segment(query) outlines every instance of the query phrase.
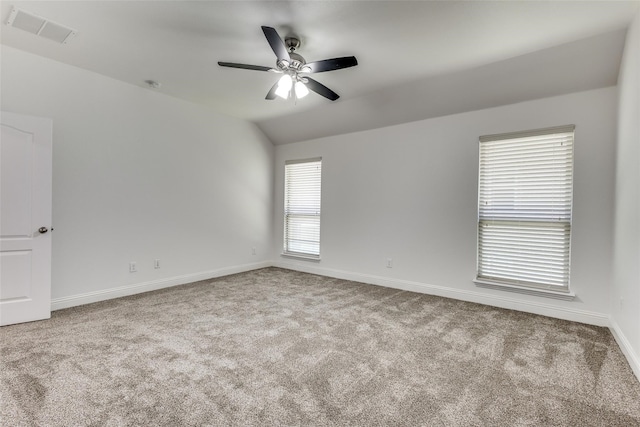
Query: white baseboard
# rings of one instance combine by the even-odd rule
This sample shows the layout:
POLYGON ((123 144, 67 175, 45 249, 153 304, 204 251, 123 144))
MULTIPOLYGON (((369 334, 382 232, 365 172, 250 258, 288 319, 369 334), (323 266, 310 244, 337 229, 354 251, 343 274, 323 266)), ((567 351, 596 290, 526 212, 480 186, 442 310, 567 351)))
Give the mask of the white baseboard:
POLYGON ((170 287, 214 278, 258 269, 272 266, 274 264, 268 260, 264 262, 247 264, 179 276, 133 284, 92 292, 53 299, 51 305, 51 311, 117 298, 170 287))
POLYGON ((626 337, 613 317, 610 317, 610 329, 612 333, 622 352, 628 361, 632 370, 639 381, 640 381, 640 356, 636 354, 634 350, 626 337))
POLYGON ((556 318, 599 326, 608 327, 610 323, 609 316, 606 314, 564 307, 560 307, 542 302, 523 301, 507 296, 489 295, 474 291, 455 289, 441 286, 409 281, 325 268, 314 265, 308 265, 280 260, 273 263, 274 266, 304 272, 392 288, 439 296, 470 302, 546 316, 556 318))
POLYGON ((615 320, 610 316, 600 313, 555 306, 541 302, 522 301, 506 296, 487 295, 473 291, 456 289, 416 282, 325 268, 314 265, 307 265, 279 260, 274 262, 268 261, 224 268, 134 284, 60 298, 52 299, 52 311, 146 292, 194 282, 273 266, 298 271, 375 285, 438 296, 503 308, 599 326, 608 327, 629 363, 636 377, 640 380, 640 357, 633 348, 615 320))
POLYGON ((542 302, 523 301, 507 296, 488 295, 473 291, 455 289, 441 286, 346 271, 325 268, 314 265, 307 265, 279 260, 274 262, 268 261, 224 268, 111 288, 102 290, 53 299, 51 305, 52 311, 141 293, 194 282, 273 266, 336 278, 449 298, 547 316, 566 320, 607 327, 611 325, 610 317, 605 314, 556 306, 542 302))

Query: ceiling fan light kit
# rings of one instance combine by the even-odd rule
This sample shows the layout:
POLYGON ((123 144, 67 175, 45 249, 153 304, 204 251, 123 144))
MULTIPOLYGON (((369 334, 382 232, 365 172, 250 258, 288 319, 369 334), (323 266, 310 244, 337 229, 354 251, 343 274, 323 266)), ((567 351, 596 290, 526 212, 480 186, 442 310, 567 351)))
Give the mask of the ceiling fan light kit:
POLYGON ((294 51, 300 46, 300 40, 296 37, 287 37, 284 41, 273 27, 262 26, 263 33, 276 56, 276 68, 244 64, 224 62, 218 62, 219 66, 260 71, 267 71, 284 74, 267 94, 265 99, 272 100, 278 97, 288 99, 293 95, 294 99, 300 99, 306 96, 311 90, 332 101, 338 100, 339 95, 319 82, 307 76, 307 74, 336 70, 356 66, 358 62, 354 56, 335 58, 307 63, 303 57, 294 51))
POLYGON ((276 95, 284 99, 288 99, 292 89, 296 99, 300 99, 305 97, 309 92, 305 84, 300 77, 296 76, 296 80, 294 85, 294 80, 291 75, 285 74, 279 79, 275 93, 276 95))

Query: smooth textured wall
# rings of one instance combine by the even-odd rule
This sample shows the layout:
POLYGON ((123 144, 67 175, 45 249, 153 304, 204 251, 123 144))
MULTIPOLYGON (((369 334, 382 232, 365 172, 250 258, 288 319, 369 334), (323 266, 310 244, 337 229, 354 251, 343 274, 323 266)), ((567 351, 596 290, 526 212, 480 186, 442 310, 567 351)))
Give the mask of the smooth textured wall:
MULTIPOLYGON (((617 90, 613 87, 437 118, 373 130, 284 145, 276 146, 276 169, 273 255, 279 265, 297 269, 441 295, 602 325, 608 324, 609 296, 610 290, 617 90), (473 282, 476 264, 478 137, 482 135, 550 127, 568 124, 576 124, 571 289, 577 296, 572 302, 475 287, 473 282), (285 160, 323 157, 321 244, 321 262, 312 262, 282 257, 283 173, 285 160), (385 267, 388 258, 392 259, 392 268, 385 267)), ((423 102, 439 102, 436 98, 423 102)))
POLYGON ((621 346, 626 346, 630 356, 634 361, 636 375, 640 378, 640 14, 638 14, 629 29, 619 77, 619 89, 616 185, 614 259, 614 291, 612 296, 611 313, 623 341, 621 346))
POLYGON ((142 283, 172 282, 172 278, 203 278, 216 272, 247 268, 270 259, 273 175, 273 146, 253 124, 218 114, 204 107, 169 97, 149 89, 126 84, 94 73, 2 46, 1 110, 53 118, 53 220, 52 297, 56 299, 101 292, 142 283), (137 261, 138 273, 129 273, 129 261, 137 261), (161 259, 161 269, 153 269, 154 259, 161 259))

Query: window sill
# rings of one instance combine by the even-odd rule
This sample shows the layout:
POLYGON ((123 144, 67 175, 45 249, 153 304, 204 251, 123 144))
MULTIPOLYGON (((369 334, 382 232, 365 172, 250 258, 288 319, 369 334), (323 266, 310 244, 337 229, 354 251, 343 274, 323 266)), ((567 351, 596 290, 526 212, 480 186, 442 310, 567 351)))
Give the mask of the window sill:
POLYGON ((279 254, 283 257, 296 259, 300 259, 309 261, 313 261, 318 262, 321 260, 320 256, 307 255, 303 254, 287 253, 282 252, 284 253, 279 254))
POLYGON ((473 281, 478 287, 512 292, 550 298, 561 300, 571 301, 575 299, 576 294, 570 291, 564 292, 545 289, 540 289, 520 287, 512 285, 484 280, 475 279, 473 281))

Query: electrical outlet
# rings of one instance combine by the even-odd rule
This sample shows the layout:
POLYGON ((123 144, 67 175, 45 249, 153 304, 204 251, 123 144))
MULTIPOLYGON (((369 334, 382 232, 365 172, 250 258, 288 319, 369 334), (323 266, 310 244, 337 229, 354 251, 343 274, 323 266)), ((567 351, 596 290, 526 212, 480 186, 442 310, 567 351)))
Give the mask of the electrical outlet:
POLYGON ((155 269, 159 269, 160 267, 160 261, 159 259, 155 259, 154 262, 154 267, 155 269))
POLYGON ((391 258, 388 258, 386 263, 386 267, 388 268, 392 268, 393 266, 393 262, 391 258))
POLYGON ((256 247, 252 247, 252 255, 256 255, 256 247))
POLYGON ((129 269, 130 273, 138 272, 137 271, 137 263, 135 262, 130 262, 129 265, 129 269))

